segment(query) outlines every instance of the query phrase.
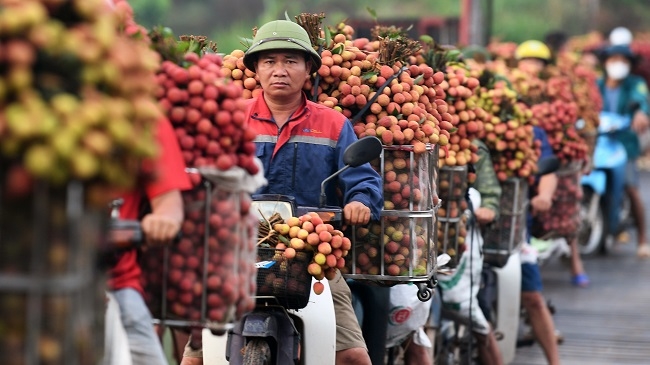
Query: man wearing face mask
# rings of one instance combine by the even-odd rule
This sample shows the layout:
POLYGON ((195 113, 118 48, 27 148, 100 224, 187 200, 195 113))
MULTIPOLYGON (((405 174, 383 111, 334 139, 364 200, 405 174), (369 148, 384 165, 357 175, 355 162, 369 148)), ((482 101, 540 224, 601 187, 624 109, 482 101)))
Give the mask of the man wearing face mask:
POLYGON ((631 209, 637 232, 637 256, 641 258, 650 258, 650 247, 647 242, 646 238, 644 208, 638 188, 638 174, 637 159, 641 153, 638 136, 650 126, 649 114, 650 110, 648 103, 648 89, 646 83, 641 77, 629 74, 631 69, 638 58, 627 45, 611 45, 603 51, 603 62, 605 77, 599 80, 599 86, 603 100, 603 111, 632 116, 631 130, 621 132, 617 136, 626 149, 628 156, 625 178, 625 188, 631 203, 631 209))

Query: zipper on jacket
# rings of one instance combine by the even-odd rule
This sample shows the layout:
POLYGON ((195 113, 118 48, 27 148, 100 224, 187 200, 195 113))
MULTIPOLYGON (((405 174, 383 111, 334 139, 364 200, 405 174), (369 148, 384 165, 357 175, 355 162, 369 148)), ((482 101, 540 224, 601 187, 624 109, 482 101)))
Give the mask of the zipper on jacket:
POLYGON ((296 169, 297 161, 297 154, 298 144, 296 141, 294 144, 293 169, 292 176, 292 190, 296 191, 295 190, 296 169))

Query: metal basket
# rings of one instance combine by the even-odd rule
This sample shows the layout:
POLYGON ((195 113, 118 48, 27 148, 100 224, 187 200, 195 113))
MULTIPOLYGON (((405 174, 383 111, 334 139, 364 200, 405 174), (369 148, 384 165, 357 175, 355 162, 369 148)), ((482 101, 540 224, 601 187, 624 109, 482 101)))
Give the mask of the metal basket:
POLYGON ((582 164, 575 162, 564 166, 554 173, 558 176, 558 184, 553 199, 553 203, 550 209, 546 212, 540 213, 535 216, 532 223, 531 232, 532 236, 542 239, 571 238, 577 236, 580 225, 580 214, 582 195, 581 179, 582 175, 582 164))
MULTIPOLYGON (((85 189, 81 183, 74 182, 62 187, 54 187, 38 182, 32 186, 28 195, 18 197, 4 186, 0 188, 0 351, 3 365, 70 364, 97 364, 103 353, 105 301, 105 278, 96 265, 97 253, 102 238, 106 232, 108 217, 107 210, 91 208, 85 204, 85 189)), ((0 183, 4 181, 0 172, 0 183)))
POLYGON ((371 162, 371 166, 380 174, 384 188, 383 194, 385 202, 384 211, 427 211, 435 208, 438 202, 436 183, 438 175, 438 145, 427 145, 426 153, 416 154, 413 146, 409 145, 401 146, 384 146, 380 159, 371 162))
POLYGON ((232 327, 232 323, 254 307, 254 294, 256 289, 255 272, 257 220, 241 214, 243 199, 248 197, 244 194, 225 191, 204 179, 199 186, 192 190, 184 192, 185 220, 182 227, 182 236, 179 242, 173 245, 157 248, 150 248, 143 253, 141 263, 144 275, 145 299, 156 323, 189 329, 206 328, 219 331, 232 327))
POLYGON ((466 193, 468 188, 468 171, 467 166, 443 166, 440 170, 438 186, 442 208, 437 211, 438 224, 437 233, 438 251, 442 253, 447 253, 451 258, 447 266, 452 269, 457 265, 461 255, 465 248, 464 245, 467 232, 466 227, 468 218, 464 213, 468 208, 466 197, 466 193))
POLYGON ((353 243, 345 266, 342 270, 343 276, 350 279, 369 281, 384 285, 392 285, 413 282, 426 282, 430 280, 435 270, 436 251, 435 244, 435 210, 424 212, 382 212, 381 220, 371 222, 368 226, 358 227, 352 231, 351 239, 353 243))
POLYGON ((380 159, 370 164, 381 174, 383 180, 385 205, 379 221, 371 221, 368 225, 356 227, 347 234, 352 242, 352 247, 346 259, 346 265, 341 271, 345 278, 369 282, 387 286, 412 282, 422 283, 431 281, 436 267, 436 211, 440 206, 436 186, 438 171, 438 145, 427 145, 426 153, 416 154, 412 146, 385 146, 380 159))
POLYGON ((528 194, 528 185, 525 180, 518 178, 512 178, 501 183, 502 191, 500 202, 501 209, 499 219, 492 224, 483 229, 484 246, 483 244, 484 262, 497 267, 503 267, 507 262, 512 251, 525 241, 526 228, 527 224, 528 194))
POLYGON ((258 268, 257 277, 257 296, 272 296, 279 304, 288 309, 303 309, 308 303, 311 291, 312 283, 311 275, 308 272, 308 267, 313 257, 313 251, 297 251, 295 257, 289 259, 284 256, 284 249, 267 248, 259 247, 257 253, 258 268))

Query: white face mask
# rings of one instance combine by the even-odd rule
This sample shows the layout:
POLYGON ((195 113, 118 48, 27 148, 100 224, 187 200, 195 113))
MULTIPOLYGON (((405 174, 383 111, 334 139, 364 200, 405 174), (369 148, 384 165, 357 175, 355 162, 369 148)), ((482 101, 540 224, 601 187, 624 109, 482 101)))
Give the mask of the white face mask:
POLYGON ((607 76, 615 80, 621 80, 625 78, 629 75, 630 71, 630 65, 624 62, 618 61, 614 62, 606 63, 606 68, 607 76))

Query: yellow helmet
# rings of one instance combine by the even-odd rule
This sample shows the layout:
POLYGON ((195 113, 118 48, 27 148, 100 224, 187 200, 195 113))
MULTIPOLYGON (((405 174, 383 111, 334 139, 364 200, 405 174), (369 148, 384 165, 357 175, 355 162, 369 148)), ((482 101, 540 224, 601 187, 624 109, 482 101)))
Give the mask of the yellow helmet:
POLYGON ((546 61, 550 61, 551 57, 551 51, 543 42, 535 40, 529 40, 522 43, 516 48, 515 55, 516 59, 518 60, 526 58, 536 58, 541 59, 546 61))

